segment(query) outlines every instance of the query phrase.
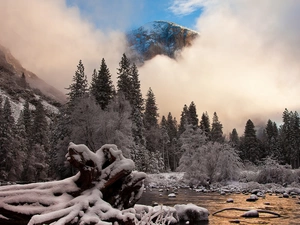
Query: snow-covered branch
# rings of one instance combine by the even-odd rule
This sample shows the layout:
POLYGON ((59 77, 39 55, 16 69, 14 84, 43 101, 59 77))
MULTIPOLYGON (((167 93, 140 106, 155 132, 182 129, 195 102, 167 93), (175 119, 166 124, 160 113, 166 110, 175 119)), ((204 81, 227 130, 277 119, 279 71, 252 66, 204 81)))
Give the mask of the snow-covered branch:
POLYGON ((146 174, 140 172, 134 171, 134 165, 133 161, 124 157, 116 145, 104 145, 95 153, 89 150, 87 146, 70 143, 66 157, 71 164, 79 170, 75 176, 59 181, 21 185, 4 186, 0 188, 0 223, 2 224, 9 221, 10 224, 28 224, 32 225, 39 224, 109 224, 112 222, 129 225, 134 224, 135 214, 128 210, 124 210, 134 205, 141 196, 143 188, 143 184, 146 174))

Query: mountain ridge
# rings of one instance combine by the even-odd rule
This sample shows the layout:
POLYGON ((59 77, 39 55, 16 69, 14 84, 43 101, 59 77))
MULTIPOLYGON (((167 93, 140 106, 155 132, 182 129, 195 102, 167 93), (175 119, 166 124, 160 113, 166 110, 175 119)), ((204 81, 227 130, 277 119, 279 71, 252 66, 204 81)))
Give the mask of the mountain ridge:
POLYGON ((183 48, 192 46, 193 41, 201 35, 198 32, 193 30, 174 23, 166 21, 159 20, 147 23, 144 25, 127 33, 128 52, 132 60, 138 64, 142 64, 146 61, 151 59, 157 55, 165 55, 171 58, 176 58, 183 48))
MULTIPOLYGON (((24 68, 21 64, 11 53, 8 49, 0 44, 0 76, 1 84, 5 83, 5 78, 9 77, 14 80, 17 81, 21 76, 24 73, 26 80, 30 86, 31 88, 40 90, 44 95, 60 103, 65 103, 66 101, 66 95, 61 92, 54 87, 48 84, 47 83, 32 72, 24 68)), ((3 89, 3 85, 1 85, 2 87, 3 89)))
POLYGON ((31 109, 35 109, 37 101, 41 101, 46 111, 47 117, 54 113, 58 115, 60 106, 66 101, 66 96, 60 92, 50 85, 49 85, 32 72, 25 69, 17 59, 12 55, 8 49, 1 45, 0 46, 0 96, 2 99, 2 105, 6 99, 10 100, 13 116, 16 122, 21 112, 23 109, 25 101, 28 101, 31 109))

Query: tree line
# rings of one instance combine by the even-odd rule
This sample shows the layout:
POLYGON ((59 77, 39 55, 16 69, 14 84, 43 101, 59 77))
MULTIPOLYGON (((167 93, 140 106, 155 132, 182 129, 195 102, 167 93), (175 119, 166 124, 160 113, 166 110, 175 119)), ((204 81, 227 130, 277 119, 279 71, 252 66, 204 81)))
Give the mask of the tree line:
POLYGON ((138 68, 124 53, 117 69, 117 86, 113 85, 110 71, 103 57, 98 70, 94 69, 89 85, 83 62, 79 61, 72 82, 67 89, 68 102, 60 108, 59 114, 50 114, 46 112, 41 100, 37 99, 34 108, 26 101, 18 120, 14 120, 9 98, 1 100, 0 115, 0 180, 12 180, 35 181, 53 178, 63 178, 75 173, 70 167, 65 165, 65 154, 69 142, 86 144, 91 150, 95 151, 104 144, 109 143, 115 144, 121 148, 125 156, 133 159, 138 170, 152 173, 166 171, 187 171, 191 178, 197 179, 204 174, 202 180, 208 179, 215 180, 216 176, 230 178, 234 175, 235 168, 241 166, 241 162, 250 162, 258 165, 264 158, 271 157, 282 164, 290 164, 294 169, 300 166, 300 121, 298 113, 285 110, 283 114, 283 121, 279 128, 275 122, 268 120, 264 128, 257 130, 250 118, 246 123, 244 132, 240 137, 234 128, 227 139, 223 133, 223 126, 215 111, 211 121, 207 112, 203 112, 199 120, 195 103, 193 101, 188 105, 183 106, 179 122, 173 117, 171 112, 159 119, 158 108, 153 90, 149 88, 144 100, 141 90, 138 68))

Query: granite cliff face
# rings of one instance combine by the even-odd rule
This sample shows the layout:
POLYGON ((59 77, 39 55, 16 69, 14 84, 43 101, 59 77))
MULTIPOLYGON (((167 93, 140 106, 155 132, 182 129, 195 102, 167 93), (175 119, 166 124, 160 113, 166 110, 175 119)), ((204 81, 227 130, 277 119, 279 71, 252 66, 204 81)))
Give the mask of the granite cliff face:
POLYGON ((142 63, 147 60, 151 59, 157 55, 165 55, 171 58, 176 58, 177 54, 180 54, 180 51, 185 47, 191 46, 195 38, 199 37, 199 33, 195 31, 189 29, 173 23, 164 21, 155 21, 146 24, 142 26, 137 29, 132 31, 127 34, 127 38, 129 49, 129 54, 132 60, 138 63, 142 63))

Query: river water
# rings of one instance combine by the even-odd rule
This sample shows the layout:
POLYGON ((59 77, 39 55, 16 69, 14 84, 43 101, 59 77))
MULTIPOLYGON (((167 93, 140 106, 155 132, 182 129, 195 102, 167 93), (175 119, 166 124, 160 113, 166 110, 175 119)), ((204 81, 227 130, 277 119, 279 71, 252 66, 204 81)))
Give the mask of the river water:
POLYGON ((160 192, 156 189, 149 190, 148 188, 143 194, 137 204, 152 205, 154 202, 168 206, 173 206, 176 204, 183 204, 192 203, 198 206, 203 207, 209 210, 209 221, 197 223, 197 225, 208 225, 233 224, 239 222, 239 224, 262 224, 285 225, 300 225, 300 196, 285 198, 283 198, 279 195, 273 194, 271 195, 266 193, 265 198, 260 198, 255 202, 249 202, 245 200, 250 197, 249 195, 241 194, 235 194, 227 193, 226 195, 222 195, 213 192, 209 193, 198 192, 188 189, 178 189, 178 192, 175 198, 168 197, 169 191, 160 192), (261 209, 275 212, 280 214, 281 218, 270 214, 260 213, 258 218, 247 218, 239 217, 245 212, 233 210, 224 211, 213 216, 212 214, 218 210, 230 207, 252 209, 261 209), (225 202, 230 198, 233 198, 234 203, 229 203, 225 202))

